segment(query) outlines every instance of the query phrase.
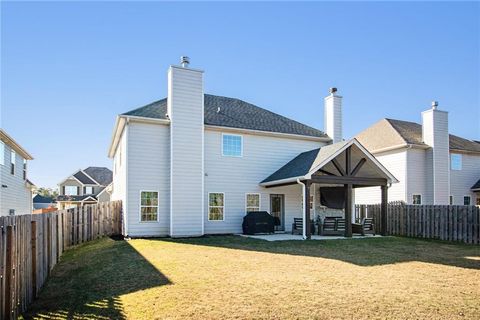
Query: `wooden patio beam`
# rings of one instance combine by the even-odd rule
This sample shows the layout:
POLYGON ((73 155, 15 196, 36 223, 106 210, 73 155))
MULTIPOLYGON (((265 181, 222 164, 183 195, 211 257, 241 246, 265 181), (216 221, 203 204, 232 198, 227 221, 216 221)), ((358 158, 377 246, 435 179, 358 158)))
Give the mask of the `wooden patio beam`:
POLYGON ((312 176, 310 181, 313 183, 322 184, 340 184, 342 185, 349 184, 361 186, 380 186, 387 185, 387 179, 381 178, 364 178, 360 177, 330 176, 312 176))
POLYGON ((356 175, 362 167, 366 162, 366 158, 362 158, 357 164, 353 170, 352 169, 351 176, 356 176, 356 175))
POLYGON ((332 162, 335 167, 340 174, 342 175, 340 176, 345 176, 347 175, 345 171, 341 166, 336 158, 332 159, 332 162))

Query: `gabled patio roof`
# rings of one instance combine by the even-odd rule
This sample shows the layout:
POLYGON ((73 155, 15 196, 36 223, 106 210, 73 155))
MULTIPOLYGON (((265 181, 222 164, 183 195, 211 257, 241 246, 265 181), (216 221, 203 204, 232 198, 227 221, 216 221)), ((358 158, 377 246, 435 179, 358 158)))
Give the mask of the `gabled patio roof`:
POLYGON ((385 179, 387 184, 395 183, 399 181, 367 150, 355 139, 351 139, 305 152, 300 154, 268 177, 259 183, 262 186, 269 187, 294 183, 298 180, 308 180, 315 176, 321 175, 330 177, 333 184, 337 181, 340 185, 344 182, 340 179, 335 179, 332 177, 338 177, 345 176, 345 167, 339 163, 345 163, 345 153, 347 149, 351 150, 351 161, 356 164, 351 173, 356 177, 359 183, 368 179, 385 179))

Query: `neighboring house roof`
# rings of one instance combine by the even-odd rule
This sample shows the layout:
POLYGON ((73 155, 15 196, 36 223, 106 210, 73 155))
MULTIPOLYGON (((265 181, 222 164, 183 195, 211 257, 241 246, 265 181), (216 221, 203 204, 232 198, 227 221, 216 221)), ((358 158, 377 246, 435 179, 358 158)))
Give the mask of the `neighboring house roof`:
POLYGON ((330 161, 338 156, 350 146, 354 145, 365 155, 372 161, 373 165, 377 167, 391 183, 399 181, 355 139, 348 140, 325 146, 316 149, 301 153, 282 167, 265 179, 259 183, 262 185, 266 185, 272 182, 289 181, 296 179, 306 179, 320 169, 327 165, 330 161))
POLYGON ((2 141, 9 146, 16 152, 24 158, 24 159, 29 160, 33 160, 33 157, 22 147, 10 136, 2 129, 0 129, 0 140, 2 141))
POLYGON ((480 178, 471 188, 471 190, 479 190, 480 192, 480 178))
MULTIPOLYGON (((415 145, 421 147, 428 148, 429 146, 424 143, 422 139, 422 127, 419 123, 392 119, 382 119, 356 136, 357 139, 368 149, 374 151, 395 146, 408 145, 415 145)), ((449 137, 450 150, 473 152, 480 152, 480 144, 473 141, 450 134, 449 137)))
POLYGON ((54 201, 55 200, 51 197, 45 197, 38 194, 33 197, 33 203, 53 203, 54 201))
POLYGON ((76 196, 72 195, 58 195, 56 199, 57 201, 72 202, 77 202, 86 200, 88 198, 92 198, 93 202, 97 200, 95 196, 89 195, 76 196))
POLYGON ((88 176, 92 178, 102 186, 106 186, 110 184, 113 180, 113 174, 111 170, 105 167, 89 167, 83 170, 88 176))
POLYGON ((98 183, 96 182, 90 178, 84 173, 81 171, 79 171, 73 175, 75 178, 83 184, 91 184, 95 185, 98 183))
MULTIPOLYGON (((282 133, 316 137, 328 137, 324 132, 280 115, 238 99, 206 94, 204 96, 204 123, 207 125, 246 129, 270 132, 282 133)), ((167 114, 167 100, 166 98, 122 114, 125 116, 133 116, 160 119, 168 119, 167 114)))

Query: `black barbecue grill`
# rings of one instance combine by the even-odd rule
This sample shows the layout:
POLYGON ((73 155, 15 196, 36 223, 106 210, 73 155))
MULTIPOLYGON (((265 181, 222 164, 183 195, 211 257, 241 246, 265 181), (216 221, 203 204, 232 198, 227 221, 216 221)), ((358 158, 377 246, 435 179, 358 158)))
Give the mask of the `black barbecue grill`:
POLYGON ((243 219, 242 227, 243 231, 243 234, 247 234, 251 235, 259 233, 274 233, 275 222, 275 218, 266 211, 253 211, 248 213, 243 219))

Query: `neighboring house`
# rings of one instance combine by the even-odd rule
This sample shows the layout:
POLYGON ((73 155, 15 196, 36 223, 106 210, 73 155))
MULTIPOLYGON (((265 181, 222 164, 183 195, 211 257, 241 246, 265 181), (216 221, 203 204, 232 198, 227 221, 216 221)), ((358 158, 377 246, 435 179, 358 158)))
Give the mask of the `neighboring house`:
POLYGON ((33 157, 2 129, 0 129, 0 216, 26 214, 31 214, 32 210, 32 193, 34 186, 27 178, 28 176, 27 171, 28 167, 27 160, 33 160, 33 157))
POLYGON ((55 205, 55 199, 54 201, 53 197, 49 197, 41 196, 40 194, 36 194, 33 198, 33 208, 34 210, 38 209, 42 209, 51 207, 55 205))
MULTIPOLYGON (((351 194, 352 188, 369 185, 386 185, 397 181, 388 171, 355 140, 342 141, 342 99, 333 87, 330 95, 325 98, 325 123, 326 133, 238 99, 204 94, 203 71, 189 68, 186 60, 179 66, 170 66, 168 73, 168 93, 166 98, 117 116, 108 156, 113 158, 112 200, 122 200, 123 205, 125 234, 129 236, 200 236, 206 234, 238 233, 242 231, 242 221, 247 211, 265 210, 277 217, 280 223, 278 230, 290 231, 294 217, 315 217, 325 215, 330 209, 320 205, 321 193, 324 186, 349 186, 341 194, 351 194)), ((351 214, 351 203, 345 200, 347 219, 351 214)), ((309 229, 304 225, 303 234, 308 237, 309 229)))
MULTIPOLYGON (((401 182, 389 188, 389 201, 403 201, 409 204, 429 204, 480 205, 480 144, 476 142, 450 134, 448 128, 448 113, 437 108, 438 103, 434 102, 431 109, 422 112, 422 124, 392 119, 383 119, 360 133, 355 137, 401 182)), ((356 191, 356 203, 377 203, 381 200, 370 188, 356 191)))
POLYGON ((108 186, 112 183, 112 172, 110 169, 103 167, 89 167, 83 170, 79 169, 60 183, 59 184, 59 194, 56 200, 58 209, 65 209, 83 205, 84 204, 92 204, 100 202, 110 201, 110 194, 108 186))

